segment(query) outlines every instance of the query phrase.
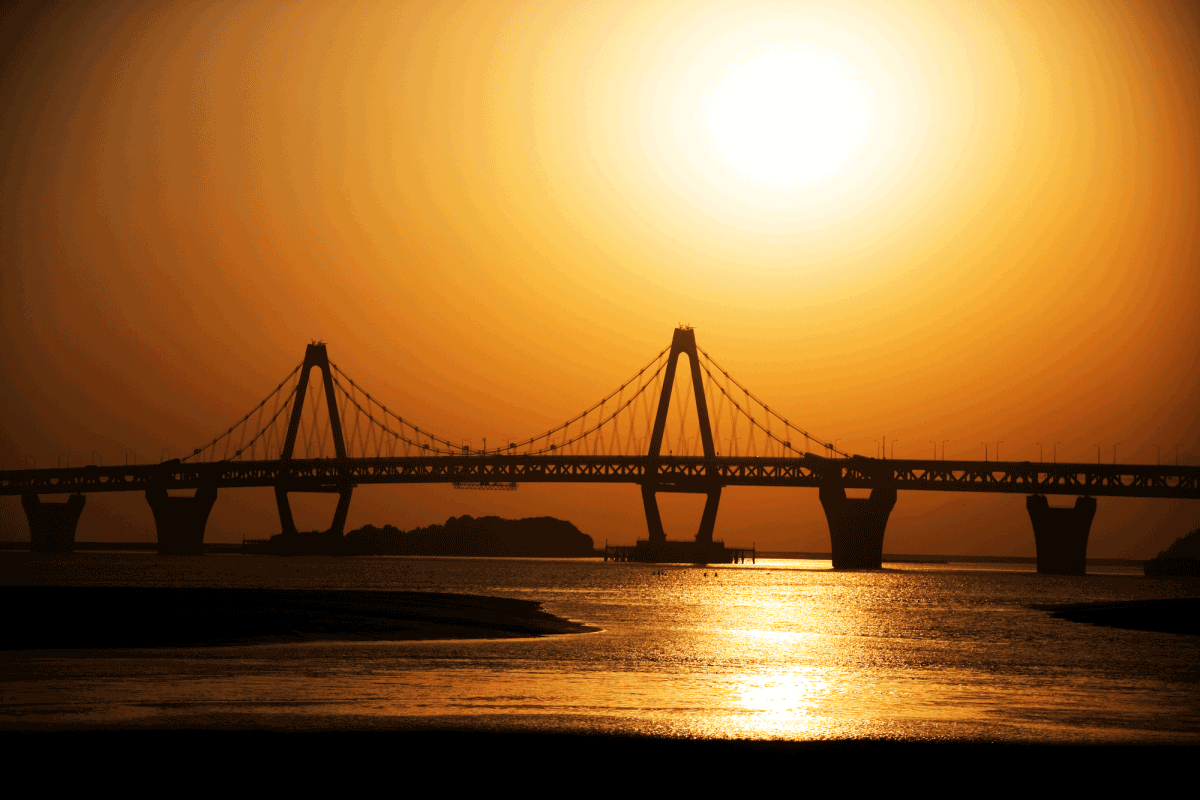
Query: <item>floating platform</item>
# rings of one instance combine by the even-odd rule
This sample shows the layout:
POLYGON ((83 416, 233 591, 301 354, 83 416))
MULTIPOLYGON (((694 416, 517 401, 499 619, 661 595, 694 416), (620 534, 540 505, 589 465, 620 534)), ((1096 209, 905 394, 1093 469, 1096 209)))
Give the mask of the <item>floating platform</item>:
POLYGON ((653 543, 648 540, 639 540, 635 546, 605 545, 604 561, 648 563, 716 564, 744 563, 746 561, 755 562, 756 553, 754 548, 728 548, 722 541, 715 541, 708 545, 692 541, 669 540, 653 543))

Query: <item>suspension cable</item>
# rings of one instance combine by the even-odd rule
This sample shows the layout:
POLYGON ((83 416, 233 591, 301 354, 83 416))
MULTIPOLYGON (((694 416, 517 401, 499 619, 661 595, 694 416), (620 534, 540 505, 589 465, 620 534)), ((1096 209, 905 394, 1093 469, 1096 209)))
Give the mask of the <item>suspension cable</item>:
MULTIPOLYGON (((796 426, 792 426, 788 420, 770 409, 768 405, 724 369, 703 349, 697 346, 699 353, 710 363, 749 398, 761 406, 766 413, 779 419, 785 426, 785 436, 787 430, 795 430, 809 440, 814 440, 831 452, 849 458, 848 454, 835 448, 832 444, 821 439, 796 426)), ((745 415, 750 421, 770 438, 790 449, 794 449, 789 440, 783 440, 773 434, 753 417, 748 410, 744 410, 717 382, 714 377, 713 383, 720 391, 728 397, 735 407, 745 415)), ((713 377, 706 364, 702 363, 700 365, 710 377, 713 377)))
MULTIPOLYGON (((207 444, 194 450, 193 453, 180 459, 181 462, 192 459, 213 447, 220 441, 231 434, 235 430, 245 424, 251 415, 263 408, 267 402, 277 395, 283 387, 303 366, 302 361, 282 380, 278 386, 240 420, 207 444)), ((288 395, 289 401, 296 391, 295 386, 288 395)), ((262 430, 253 438, 252 442, 261 436, 262 430)), ((239 454, 246 448, 242 447, 238 449, 239 454)), ((279 415, 276 413, 272 420, 279 415)))

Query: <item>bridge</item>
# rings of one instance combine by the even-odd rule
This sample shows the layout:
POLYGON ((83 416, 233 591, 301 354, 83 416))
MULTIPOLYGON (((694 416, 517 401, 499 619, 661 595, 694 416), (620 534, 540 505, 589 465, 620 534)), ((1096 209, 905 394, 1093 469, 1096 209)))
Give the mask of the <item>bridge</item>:
POLYGON ((328 534, 341 538, 354 488, 360 485, 446 483, 468 488, 514 487, 519 483, 623 483, 640 485, 647 520, 649 552, 669 552, 656 497, 664 491, 703 494, 707 498, 689 560, 706 561, 715 546, 713 534, 723 486, 767 486, 817 489, 829 527, 835 569, 880 568, 886 525, 900 490, 1025 494, 1042 574, 1083 574, 1096 496, 1200 499, 1200 467, 887 459, 847 454, 789 421, 747 389, 697 346, 693 329, 676 328, 672 342, 619 388, 562 425, 522 441, 478 449, 437 436, 379 402, 330 361, 325 344, 309 344, 303 361, 260 403, 235 424, 187 457, 156 464, 0 471, 0 495, 19 495, 29 523, 33 551, 70 551, 88 492, 143 491, 152 510, 161 553, 200 553, 207 520, 220 488, 273 487, 283 533, 297 531, 287 495, 298 492, 337 493, 339 499, 328 534), (1076 495, 1074 506, 1050 507, 1047 495, 1076 495), (678 376, 684 387, 675 391, 679 356, 686 355, 689 369, 678 376), (312 368, 320 369, 319 391, 308 397, 312 368), (847 498, 846 489, 870 489, 868 498, 847 498), (41 495, 70 494, 65 502, 43 501, 41 495), (172 490, 194 490, 192 497, 169 496, 172 490), (672 396, 678 392, 675 420, 671 420, 672 396), (688 427, 689 412, 694 409, 695 428, 688 427))

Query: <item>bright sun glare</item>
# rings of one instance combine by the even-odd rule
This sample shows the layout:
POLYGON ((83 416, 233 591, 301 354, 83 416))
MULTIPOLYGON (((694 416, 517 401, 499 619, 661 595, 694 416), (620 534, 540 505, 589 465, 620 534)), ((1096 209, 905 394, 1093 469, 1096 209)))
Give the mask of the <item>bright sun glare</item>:
POLYGON ((706 97, 702 113, 705 142, 721 163, 752 182, 780 188, 799 188, 823 183, 853 162, 871 136, 875 116, 870 92, 861 76, 834 53, 789 42, 737 58, 717 76, 706 97))

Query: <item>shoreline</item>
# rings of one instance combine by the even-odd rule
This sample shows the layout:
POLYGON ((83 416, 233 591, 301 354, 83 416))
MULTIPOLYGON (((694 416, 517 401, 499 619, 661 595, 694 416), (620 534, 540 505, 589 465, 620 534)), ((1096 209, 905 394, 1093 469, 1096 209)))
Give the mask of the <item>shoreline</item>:
POLYGON ((539 601, 462 594, 377 590, 226 588, 89 587, 0 586, 0 597, 7 607, 23 609, 0 642, 2 651, 124 649, 221 646, 276 643, 537 638, 545 636, 595 632, 600 629, 543 612, 539 601))

